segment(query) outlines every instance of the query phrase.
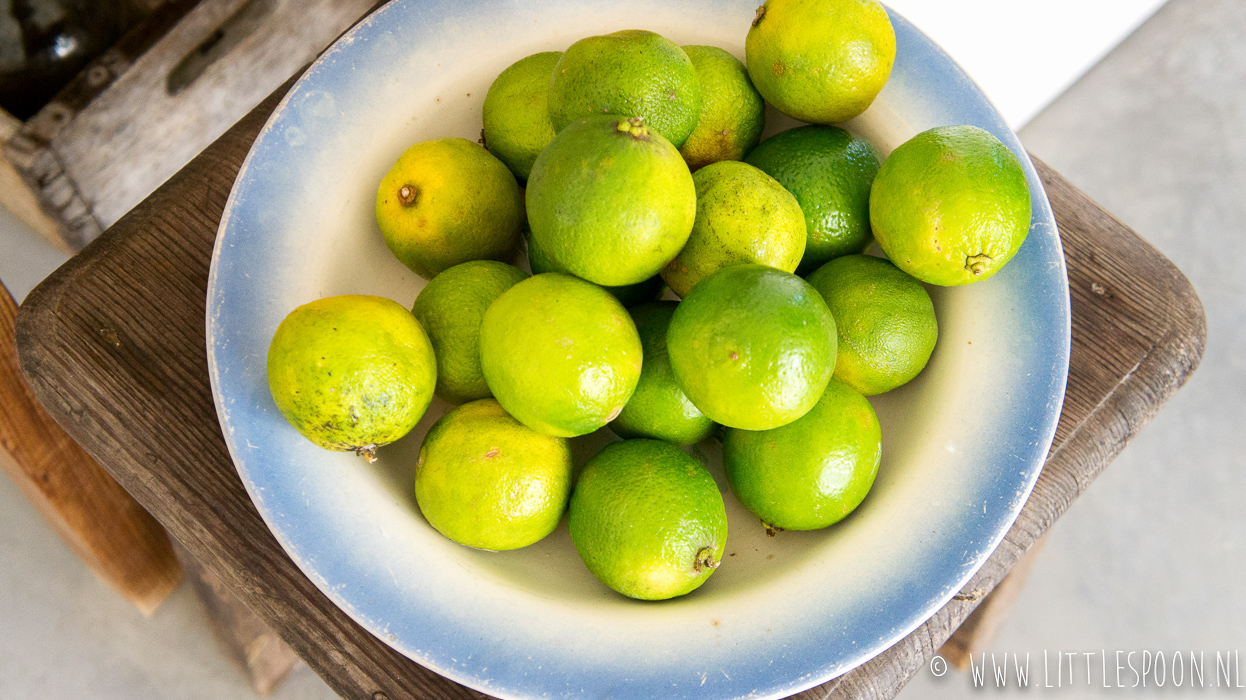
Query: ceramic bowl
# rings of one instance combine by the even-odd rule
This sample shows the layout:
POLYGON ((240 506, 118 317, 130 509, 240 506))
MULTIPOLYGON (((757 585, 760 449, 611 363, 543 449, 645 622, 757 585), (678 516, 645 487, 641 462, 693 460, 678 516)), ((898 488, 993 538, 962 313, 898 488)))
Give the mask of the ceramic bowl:
MULTIPOLYGON (((707 583, 689 596, 661 603, 642 603, 616 595, 591 576, 574 551, 565 524, 535 546, 508 553, 475 552, 441 537, 421 516, 413 497, 413 469, 423 434, 449 408, 437 400, 413 434, 382 450, 376 463, 314 447, 285 422, 271 400, 264 371, 267 347, 279 322, 295 307, 327 295, 378 294, 410 306, 424 282, 389 254, 373 218, 376 184, 401 152, 415 141, 442 136, 479 137, 483 97, 494 77, 509 64, 533 52, 563 49, 581 37, 629 28, 654 29, 681 44, 713 44, 743 57, 744 40, 758 0, 506 1, 394 0, 346 34, 293 87, 258 137, 234 185, 216 241, 207 301, 207 349, 216 409, 239 475, 271 531, 303 572, 358 623, 409 658, 455 681, 500 697, 785 697, 856 667, 902 638, 948 601, 988 557, 1014 520, 1039 474, 1059 416, 1067 373, 1070 331, 1067 277, 1053 215, 1028 157, 1000 115, 961 69, 920 31, 893 13, 899 53, 891 79, 871 109, 847 126, 887 152, 921 130, 944 124, 973 124, 993 132, 1022 159, 1033 195, 1033 228, 1016 258, 993 279, 966 287, 932 290, 940 325, 939 344, 926 370, 914 382, 873 400, 883 428, 883 463, 871 494, 854 514, 829 530, 768 536, 725 488, 718 445, 710 440, 691 449, 720 481, 729 513, 727 557, 707 583)), ((574 441, 581 464, 613 437, 605 431, 574 441)), ((771 111, 770 133, 793 123, 771 111)))

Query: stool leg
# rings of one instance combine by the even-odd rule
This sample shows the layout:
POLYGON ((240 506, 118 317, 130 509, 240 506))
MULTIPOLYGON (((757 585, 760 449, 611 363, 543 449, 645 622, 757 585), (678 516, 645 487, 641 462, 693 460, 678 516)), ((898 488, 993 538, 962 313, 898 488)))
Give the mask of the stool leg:
POLYGON ((150 615, 181 581, 182 572, 163 528, 51 419, 31 391, 19 371, 14 334, 14 323, 17 307, 7 290, 0 284, 0 466, 70 548, 98 576, 146 615, 150 615))
POLYGON ((300 660, 285 642, 223 585, 217 576, 197 561, 178 544, 173 547, 204 608, 214 633, 228 657, 248 677, 255 692, 262 696, 267 695, 283 682, 300 660))

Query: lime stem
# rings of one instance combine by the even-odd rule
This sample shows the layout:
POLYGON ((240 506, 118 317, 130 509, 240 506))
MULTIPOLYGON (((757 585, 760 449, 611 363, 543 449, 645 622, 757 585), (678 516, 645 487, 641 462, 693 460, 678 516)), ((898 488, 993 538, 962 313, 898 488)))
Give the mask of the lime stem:
POLYGON ((404 184, 398 189, 398 196, 400 203, 404 206, 411 206, 415 201, 418 196, 418 189, 414 185, 404 184))
POLYGON ((370 444, 356 448, 356 454, 359 456, 364 458, 368 463, 374 463, 377 459, 377 444, 370 444))
POLYGON ((713 560, 714 551, 714 547, 704 547, 697 552, 694 563, 694 572, 701 573, 706 570, 712 570, 717 568, 720 562, 713 560))

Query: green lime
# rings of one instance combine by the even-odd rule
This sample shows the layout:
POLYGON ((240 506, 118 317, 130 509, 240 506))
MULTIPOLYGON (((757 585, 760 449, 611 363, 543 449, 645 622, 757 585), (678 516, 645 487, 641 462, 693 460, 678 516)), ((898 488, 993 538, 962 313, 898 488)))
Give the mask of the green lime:
POLYGON ((838 347, 835 376, 857 391, 867 396, 883 393, 911 381, 924 368, 936 344, 938 331, 934 307, 929 295, 917 280, 882 258, 853 255, 838 258, 826 264, 807 277, 807 281, 821 293, 836 320, 838 347))
POLYGON ((294 428, 318 446, 334 451, 353 451, 373 462, 377 448, 403 437, 420 421, 431 401, 436 380, 436 362, 429 338, 415 317, 398 303, 381 297, 348 295, 324 298, 296 308, 279 325, 270 344, 266 367, 271 394, 280 412, 294 428))
MULTIPOLYGON (((665 283, 660 276, 656 275, 647 280, 635 284, 619 286, 601 286, 608 292, 622 303, 625 308, 631 308, 637 305, 655 300, 661 297, 666 287, 665 283)), ((548 272, 560 272, 570 274, 567 270, 558 265, 545 254, 530 236, 528 240, 528 256, 529 264, 533 274, 540 274, 548 272)))
POLYGON ((619 117, 638 117, 677 148, 683 144, 696 125, 701 103, 700 88, 692 61, 677 44, 653 32, 641 30, 626 30, 582 39, 570 46, 556 64, 550 83, 549 100, 550 117, 557 132, 575 121, 593 114, 610 114, 619 117))
POLYGON ((475 548, 494 551, 510 550, 533 544, 553 531, 564 513, 572 489, 573 471, 571 452, 565 439, 542 434, 525 427, 505 412, 496 400, 484 399, 463 405, 446 414, 429 430, 420 449, 415 478, 415 496, 422 513, 435 529, 455 542, 475 548))
POLYGON ((879 467, 881 452, 880 428, 874 410, 866 398, 836 379, 832 379, 819 401, 805 416, 785 426, 765 431, 727 429, 723 443, 725 472, 732 490, 747 509, 772 528, 791 530, 810 530, 826 527, 842 519, 862 502, 873 483, 879 467))
POLYGON ((537 156, 555 135, 548 108, 548 95, 551 76, 562 52, 553 51, 533 54, 513 64, 501 73, 491 85, 484 100, 482 138, 487 149, 505 163, 520 182, 526 181, 537 156))
POLYGON ((662 600, 689 593, 704 583, 721 562, 727 536, 727 521, 723 499, 712 477, 699 462, 675 445, 658 440, 638 439, 611 444, 587 463, 576 484, 569 508, 568 524, 573 544, 590 571, 611 589, 630 597, 645 600, 662 600))
POLYGON ((1028 234, 1031 214, 1031 198, 1025 174, 1016 155, 990 133, 977 127, 965 125, 933 128, 906 141, 890 155, 877 176, 870 197, 870 219, 878 243, 896 266, 926 283, 945 286, 962 285, 990 278, 1014 256, 1028 234))
POLYGON ((869 142, 837 127, 812 125, 786 130, 764 141, 747 156, 746 162, 759 168, 774 178, 796 197, 805 216, 808 244, 797 272, 804 275, 834 257, 863 252, 871 243, 869 198, 873 181, 880 168, 879 154, 869 142))
POLYGON ((638 306, 630 311, 642 343, 643 355, 642 369, 637 387, 630 400, 616 419, 610 423, 610 428, 622 438, 646 437, 659 439, 682 445, 689 445, 704 439, 712 433, 714 423, 694 406, 675 380, 667 352, 667 331, 677 303, 670 301, 657 301, 638 306))
POLYGON ((805 219, 797 199, 774 179, 756 167, 736 161, 721 161, 701 169, 692 176, 697 195, 697 211, 692 231, 684 248, 662 271, 662 277, 677 295, 685 296, 697 282, 723 267, 748 263, 760 263, 789 272, 795 271, 804 254, 806 243, 805 219))
POLYGON ((764 98, 785 114, 806 122, 825 124, 844 122, 857 116, 868 108, 888 80, 895 58, 896 44, 894 31, 884 7, 875 0, 768 0, 758 11, 746 38, 746 61, 752 81, 764 98))
POLYGON ((566 274, 549 273, 532 276, 507 290, 487 309, 480 330, 481 365, 488 385, 501 405, 515 418, 532 429, 562 438, 583 435, 601 428, 616 417, 635 390, 642 364, 642 348, 635 326, 623 305, 600 287, 566 274))
POLYGON ((761 431, 790 423, 806 413, 816 403, 833 372, 836 354, 836 332, 834 319, 818 291, 798 276, 762 265, 752 264, 726 267, 701 281, 680 303, 670 323, 667 347, 674 375, 695 406, 714 421, 732 427, 761 431))
POLYGON ((694 223, 697 197, 691 175, 682 157, 667 140, 636 118, 597 116, 581 119, 562 130, 541 153, 533 168, 526 193, 527 210, 532 239, 563 270, 599 285, 618 286, 640 283, 657 274, 683 247, 694 223))
POLYGON ((429 282, 416 298, 412 312, 428 333, 437 359, 437 376, 436 395, 448 403, 459 404, 491 396, 480 365, 479 333, 481 321, 488 306, 505 291, 529 276, 521 270, 505 263, 494 261, 472 261, 449 268, 429 282))
POLYGON ((375 207, 376 219, 388 246, 397 258, 419 275, 430 279, 448 267, 467 261, 481 259, 510 260, 518 247, 523 219, 523 201, 515 177, 503 163, 478 144, 459 138, 440 138, 420 142, 407 149, 383 178, 378 188, 375 207))
POLYGON ((753 85, 743 64, 725 50, 710 46, 683 46, 684 50, 693 63, 700 86, 702 99, 699 117, 694 130, 679 150, 693 171, 714 162, 725 160, 741 160, 758 142, 765 125, 765 103, 753 85))

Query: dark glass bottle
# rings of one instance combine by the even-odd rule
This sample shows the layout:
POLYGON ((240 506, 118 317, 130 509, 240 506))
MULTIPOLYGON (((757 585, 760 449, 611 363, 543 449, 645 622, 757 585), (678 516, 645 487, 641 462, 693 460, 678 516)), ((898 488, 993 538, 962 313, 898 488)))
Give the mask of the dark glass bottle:
POLYGON ((7 12, 0 11, 0 106, 21 120, 27 120, 44 105, 90 61, 116 42, 123 32, 140 18, 132 0, 8 0, 7 12))

